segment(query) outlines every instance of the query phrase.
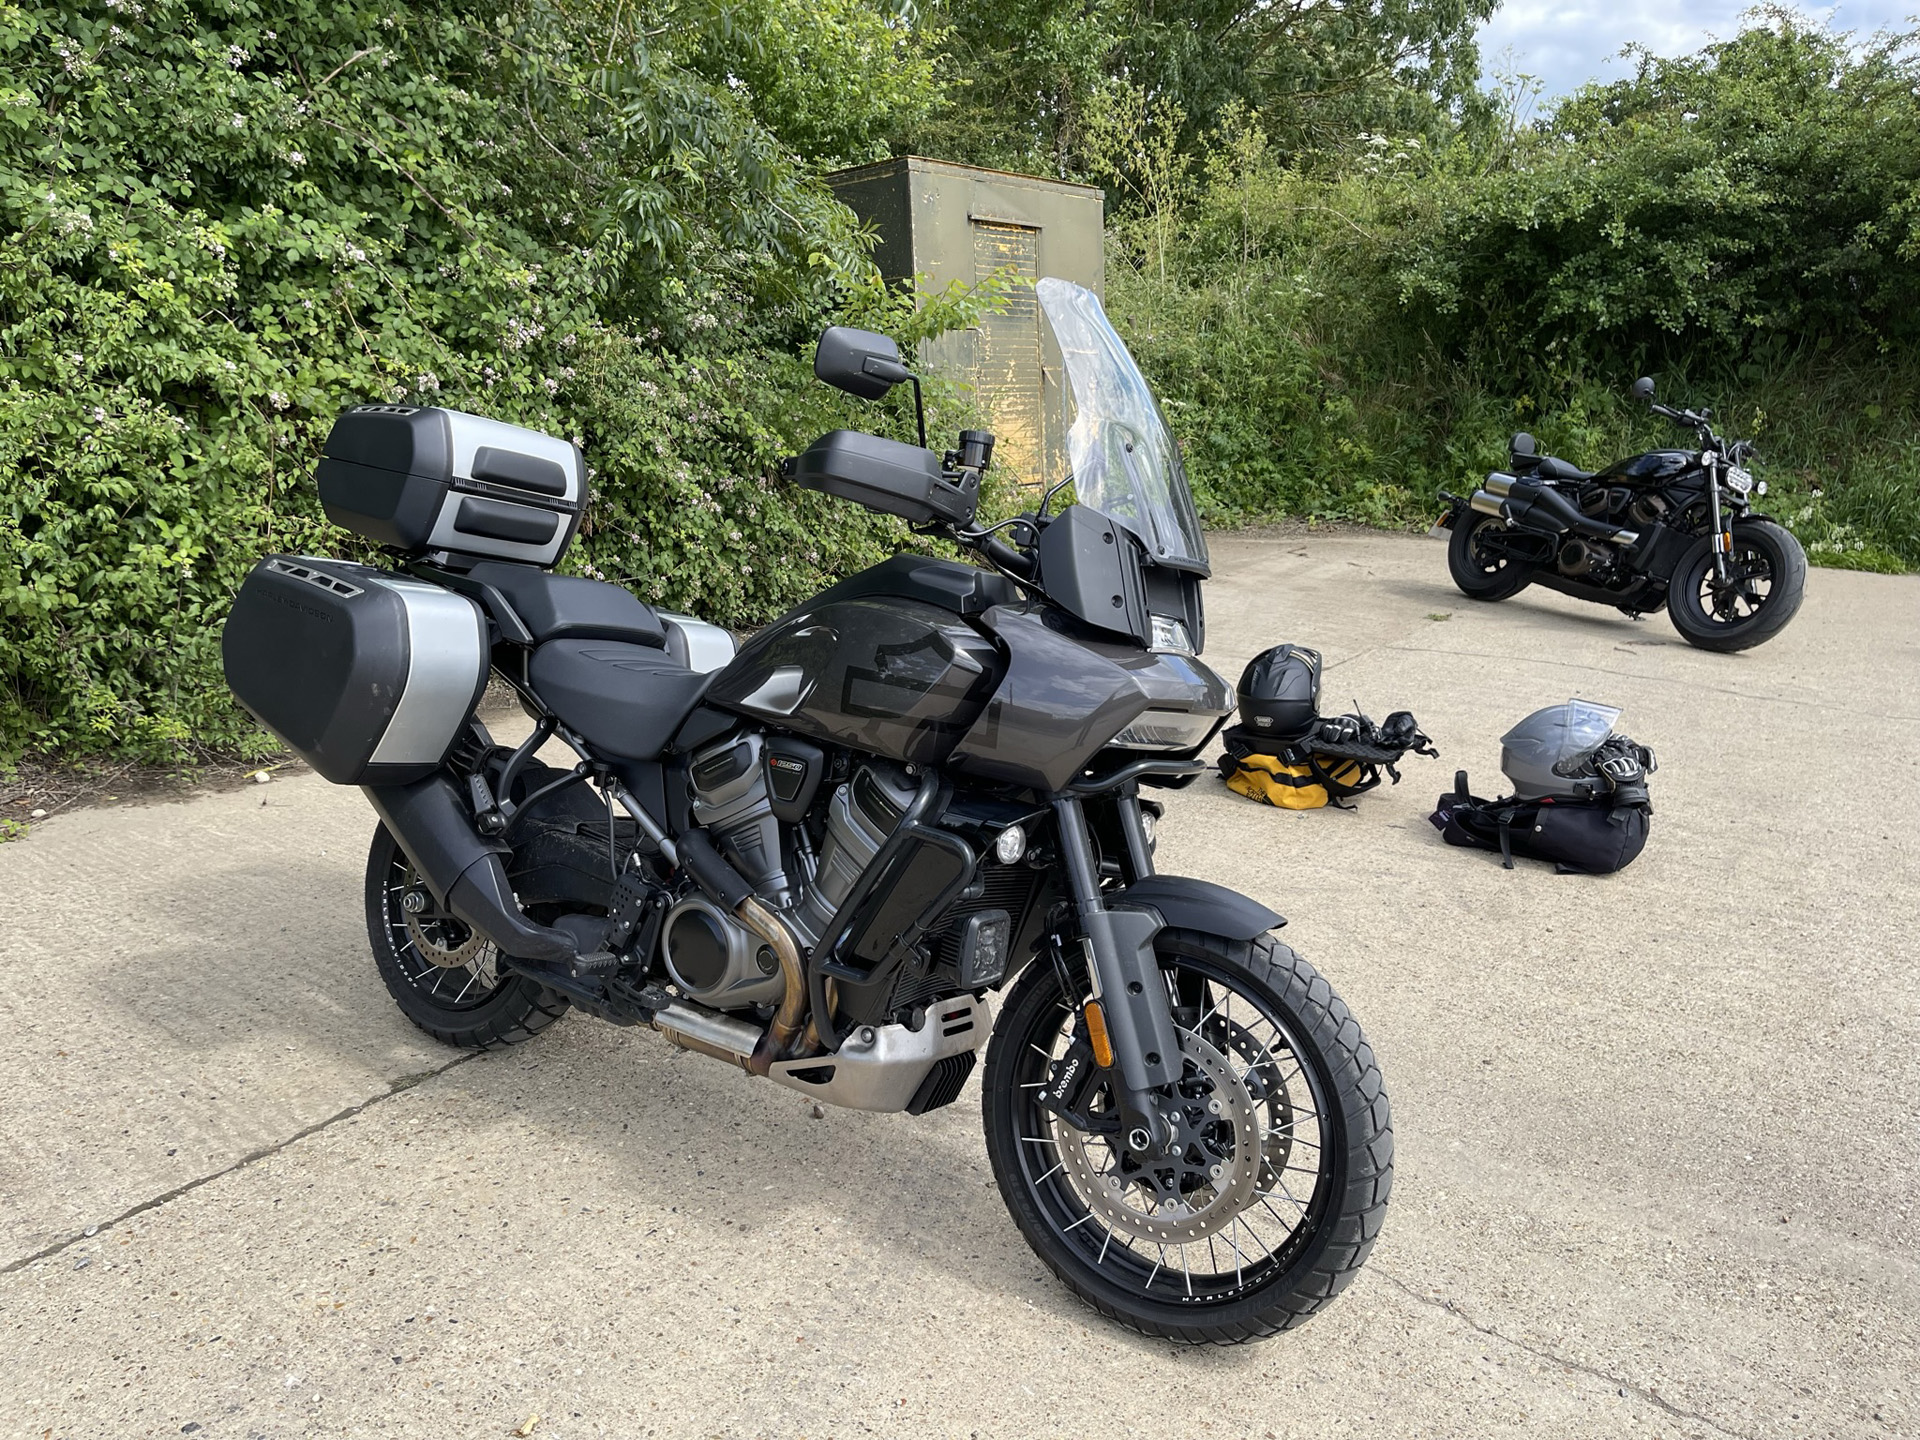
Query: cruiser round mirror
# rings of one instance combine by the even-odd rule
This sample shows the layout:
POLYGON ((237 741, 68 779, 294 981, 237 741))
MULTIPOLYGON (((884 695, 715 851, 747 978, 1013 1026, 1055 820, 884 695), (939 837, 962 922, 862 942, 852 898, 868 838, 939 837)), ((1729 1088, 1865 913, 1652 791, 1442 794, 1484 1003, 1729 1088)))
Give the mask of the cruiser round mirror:
POLYGON ((1631 392, 1634 399, 1643 402, 1648 402, 1653 399, 1655 392, 1654 380, 1650 377, 1641 377, 1634 382, 1631 392))
POLYGON ((837 325, 825 331, 818 342, 814 365, 816 378, 859 398, 871 400, 881 398, 896 384, 912 377, 902 361, 896 343, 886 335, 837 325))

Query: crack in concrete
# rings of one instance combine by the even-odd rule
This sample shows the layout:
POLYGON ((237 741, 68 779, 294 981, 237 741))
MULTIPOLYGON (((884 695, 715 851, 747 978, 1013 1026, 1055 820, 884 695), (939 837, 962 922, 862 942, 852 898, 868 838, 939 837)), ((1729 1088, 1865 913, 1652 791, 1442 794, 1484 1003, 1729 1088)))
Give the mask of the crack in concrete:
POLYGON ((297 1131, 283 1140, 250 1152, 224 1167, 138 1203, 111 1218, 0 1267, 0 1275, 13 1274, 60 1253, 85 1240, 100 1236, 138 1215, 154 1210, 221 1178, 281 1152, 303 1140, 477 1057, 478 1051, 460 1055, 439 1067, 398 1077, 388 1082, 388 1089, 297 1131))
POLYGON ((1624 1377, 1515 1338, 1477 1320, 1457 1301, 1424 1293, 1375 1262, 1369 1267, 1417 1302, 1438 1309, 1461 1322, 1474 1331, 1569 1371, 1599 1379, 1619 1390, 1637 1397, 1675 1419, 1697 1423, 1730 1440, 1755 1440, 1752 1436, 1730 1429, 1703 1415, 1681 1409, 1651 1390, 1624 1377))

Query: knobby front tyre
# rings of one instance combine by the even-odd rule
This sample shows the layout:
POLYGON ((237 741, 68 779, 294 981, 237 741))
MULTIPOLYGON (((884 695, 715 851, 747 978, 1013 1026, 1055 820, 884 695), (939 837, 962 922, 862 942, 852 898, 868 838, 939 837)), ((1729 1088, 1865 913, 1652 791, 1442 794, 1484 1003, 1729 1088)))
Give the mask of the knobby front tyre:
POLYGON ((1302 1323, 1353 1281, 1379 1233, 1391 1187, 1393 1147, 1390 1107, 1372 1050, 1343 1002, 1312 966, 1268 935, 1250 942, 1170 929, 1155 941, 1181 1039, 1185 1074, 1178 1094, 1167 1097, 1177 1145, 1142 1162, 1121 1143, 1104 1086, 1085 1106, 1086 1118, 1117 1133, 1102 1136, 1080 1129, 1041 1105, 1039 1097, 1052 1067, 1073 1041, 1084 996, 1064 997, 1053 965, 1037 962, 1013 985, 998 1020, 982 1086, 987 1147, 1004 1201, 1030 1246, 1064 1283, 1101 1313, 1145 1334, 1185 1343, 1231 1344, 1266 1337, 1302 1323))

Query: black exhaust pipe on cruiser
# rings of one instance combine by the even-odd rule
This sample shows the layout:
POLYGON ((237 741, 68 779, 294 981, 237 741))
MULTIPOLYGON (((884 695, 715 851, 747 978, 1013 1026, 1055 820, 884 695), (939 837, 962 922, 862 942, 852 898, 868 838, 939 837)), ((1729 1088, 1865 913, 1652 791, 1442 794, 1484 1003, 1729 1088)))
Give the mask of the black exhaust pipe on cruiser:
POLYGON ((1637 544, 1640 534, 1587 517, 1562 495, 1550 489, 1497 472, 1488 476, 1485 486, 1470 497, 1469 506, 1473 511, 1506 520, 1510 524, 1555 537, 1572 533, 1626 547, 1637 544))
POLYGON ((582 957, 577 943, 568 933, 530 921, 515 898, 502 859, 506 846, 482 837, 474 827, 453 783, 439 774, 406 785, 361 787, 381 820, 414 865, 436 899, 509 955, 521 959, 569 965, 582 957))

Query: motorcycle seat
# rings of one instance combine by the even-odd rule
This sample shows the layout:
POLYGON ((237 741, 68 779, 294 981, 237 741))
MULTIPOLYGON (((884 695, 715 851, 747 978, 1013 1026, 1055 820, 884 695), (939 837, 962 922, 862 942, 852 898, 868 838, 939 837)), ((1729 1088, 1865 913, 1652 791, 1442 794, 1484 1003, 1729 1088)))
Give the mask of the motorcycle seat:
POLYGON ((1566 481, 1583 481, 1593 478, 1594 473, 1582 470, 1556 457, 1546 456, 1539 460, 1535 473, 1544 479, 1566 481))
POLYGON ((556 575, 532 566, 498 561, 482 561, 466 572, 469 580, 498 589, 524 623, 537 646, 556 640, 610 640, 663 649, 669 646, 668 630, 653 610, 622 586, 592 579, 556 575))
POLYGON ((567 727, 587 741, 597 753, 619 760, 655 760, 704 695, 713 675, 692 671, 661 649, 645 645, 598 640, 555 639, 538 646, 528 663, 528 679, 533 690, 567 727))

